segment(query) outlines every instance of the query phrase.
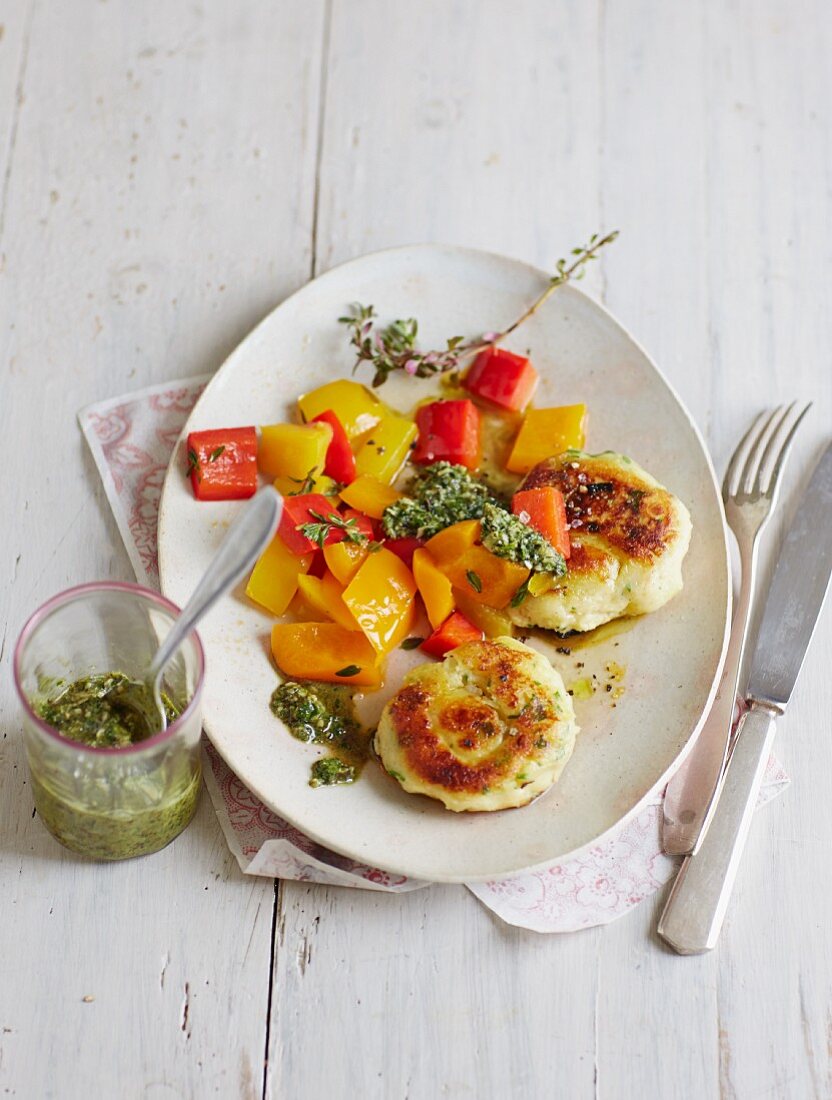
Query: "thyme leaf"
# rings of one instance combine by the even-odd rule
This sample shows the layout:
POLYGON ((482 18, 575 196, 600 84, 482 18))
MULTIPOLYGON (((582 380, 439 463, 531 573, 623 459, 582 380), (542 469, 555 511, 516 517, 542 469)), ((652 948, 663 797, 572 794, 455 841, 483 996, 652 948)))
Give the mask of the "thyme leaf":
POLYGON ((198 453, 194 448, 188 448, 188 463, 187 474, 195 474, 200 482, 201 480, 201 471, 198 453))
POLYGON ((468 570, 466 573, 466 579, 471 586, 476 592, 481 593, 482 591, 482 581, 479 575, 473 570, 468 570))
POLYGON ((369 536, 361 530, 355 517, 345 518, 335 512, 330 512, 328 516, 309 508, 309 514, 317 522, 309 522, 299 525, 298 529, 302 535, 323 549, 331 532, 335 529, 343 531, 345 540, 360 545, 367 545, 370 541, 369 536))
POLYGON ((519 607, 527 597, 529 593, 529 582, 534 573, 530 573, 529 577, 520 585, 511 600, 509 605, 513 608, 519 607))
POLYGON ((291 477, 288 479, 299 487, 286 495, 290 496, 303 495, 313 491, 315 483, 315 472, 317 467, 313 466, 303 479, 291 477))

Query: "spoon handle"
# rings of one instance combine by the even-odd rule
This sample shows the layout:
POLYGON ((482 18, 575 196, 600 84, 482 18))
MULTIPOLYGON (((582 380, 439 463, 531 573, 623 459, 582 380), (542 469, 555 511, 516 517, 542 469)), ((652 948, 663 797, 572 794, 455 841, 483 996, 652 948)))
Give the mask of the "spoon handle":
POLYGON ((195 624, 210 607, 235 584, 249 568, 274 535, 282 513, 283 504, 282 497, 272 486, 261 488, 244 508, 230 527, 208 569, 155 655, 148 672, 148 682, 155 681, 181 644, 191 632, 195 624))

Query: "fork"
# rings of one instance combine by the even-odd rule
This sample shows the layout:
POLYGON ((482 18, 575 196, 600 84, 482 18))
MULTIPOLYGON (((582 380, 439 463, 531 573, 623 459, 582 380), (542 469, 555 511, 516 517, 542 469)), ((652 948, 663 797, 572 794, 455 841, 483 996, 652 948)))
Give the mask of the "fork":
POLYGON ((724 773, 732 748, 731 729, 754 596, 759 540, 776 504, 785 462, 798 427, 811 405, 807 404, 792 421, 792 414, 796 406, 795 402, 759 414, 732 455, 723 482, 722 493, 727 521, 737 540, 741 567, 741 582, 722 676, 715 700, 689 756, 670 781, 665 795, 662 828, 662 847, 667 854, 694 854, 703 839, 717 803, 724 773))

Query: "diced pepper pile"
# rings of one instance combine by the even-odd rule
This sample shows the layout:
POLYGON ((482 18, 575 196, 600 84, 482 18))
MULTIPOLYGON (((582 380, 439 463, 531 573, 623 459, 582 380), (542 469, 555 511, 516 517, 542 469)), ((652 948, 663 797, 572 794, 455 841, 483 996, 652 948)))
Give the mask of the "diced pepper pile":
MULTIPOLYGON (((584 447, 585 406, 526 409, 539 379, 529 359, 495 347, 479 353, 461 383, 470 396, 432 400, 420 405, 411 417, 392 410, 367 388, 352 380, 335 380, 298 398, 299 423, 266 424, 258 431, 252 426, 190 433, 187 440, 188 468, 195 496, 208 502, 253 496, 261 475, 272 480, 285 499, 278 533, 256 564, 246 587, 247 596, 275 617, 291 611, 295 621, 276 622, 271 632, 273 658, 286 676, 375 687, 381 683, 384 660, 412 633, 421 604, 432 632, 420 645, 425 654, 438 658, 467 641, 512 633, 509 609, 520 593, 546 591, 551 578, 493 553, 482 544, 479 519, 454 523, 428 538, 384 538, 381 521, 386 509, 403 497, 394 484, 409 461, 420 467, 443 461, 476 471, 482 459, 481 408, 510 412, 520 424, 505 466, 519 476, 550 455, 584 447)), ((549 486, 516 492, 510 504, 513 515, 544 538, 566 559, 570 555, 569 534, 563 496, 549 486)))

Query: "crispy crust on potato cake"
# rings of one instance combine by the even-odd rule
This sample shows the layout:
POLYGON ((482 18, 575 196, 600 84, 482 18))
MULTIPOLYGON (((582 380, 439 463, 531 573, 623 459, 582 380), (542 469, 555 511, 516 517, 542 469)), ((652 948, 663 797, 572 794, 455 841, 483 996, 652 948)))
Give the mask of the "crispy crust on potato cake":
POLYGON ((577 732, 572 704, 560 676, 542 655, 511 638, 502 638, 466 644, 447 655, 441 663, 422 665, 410 672, 383 712, 376 737, 376 748, 387 770, 407 792, 425 794, 439 800, 453 811, 489 811, 526 804, 556 781, 571 754, 577 732))
POLYGON ((681 565, 690 541, 691 521, 683 503, 631 460, 610 451, 594 456, 572 450, 536 465, 523 480, 522 489, 551 485, 563 492, 572 548, 567 573, 549 593, 527 599, 511 613, 515 623, 538 626, 563 632, 588 630, 619 616, 655 611, 682 589, 681 565))

